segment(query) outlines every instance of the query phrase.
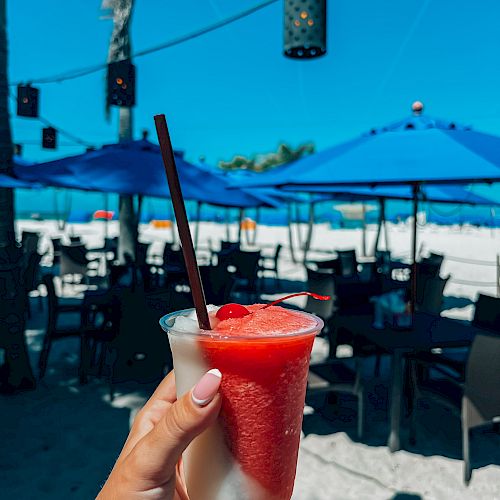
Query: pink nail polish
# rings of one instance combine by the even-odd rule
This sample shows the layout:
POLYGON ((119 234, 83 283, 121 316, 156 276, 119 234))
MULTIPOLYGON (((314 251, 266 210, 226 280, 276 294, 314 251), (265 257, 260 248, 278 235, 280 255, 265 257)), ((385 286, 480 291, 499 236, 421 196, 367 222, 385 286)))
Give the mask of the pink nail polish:
POLYGON ((218 391, 221 382, 222 376, 221 372, 217 369, 211 369, 201 378, 194 388, 191 395, 193 402, 199 406, 206 406, 214 398, 218 391))

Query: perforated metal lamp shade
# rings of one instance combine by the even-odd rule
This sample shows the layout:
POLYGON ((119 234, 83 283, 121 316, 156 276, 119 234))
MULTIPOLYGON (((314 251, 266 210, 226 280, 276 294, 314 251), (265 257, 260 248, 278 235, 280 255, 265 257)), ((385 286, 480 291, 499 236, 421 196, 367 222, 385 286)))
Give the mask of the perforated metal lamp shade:
POLYGON ((326 53, 326 0, 284 0, 284 55, 291 58, 302 59, 320 57, 326 53))

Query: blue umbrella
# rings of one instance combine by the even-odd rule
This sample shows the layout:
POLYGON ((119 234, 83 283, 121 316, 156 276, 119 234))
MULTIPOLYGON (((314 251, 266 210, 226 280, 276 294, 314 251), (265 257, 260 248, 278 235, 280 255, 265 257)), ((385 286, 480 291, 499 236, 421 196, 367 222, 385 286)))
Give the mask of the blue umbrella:
MULTIPOLYGON (((386 185, 374 187, 356 186, 316 186, 298 185, 294 186, 283 187, 284 191, 305 191, 315 194, 329 195, 331 199, 340 199, 344 201, 352 201, 382 199, 397 200, 412 200, 414 196, 411 187, 407 185, 399 186, 386 185)), ((466 204, 487 206, 500 205, 500 200, 486 197, 475 193, 460 185, 433 185, 423 186, 419 194, 421 201, 437 203, 466 204)))
MULTIPOLYGON (((15 171, 17 176, 22 179, 40 182, 48 186, 61 187, 104 192, 165 198, 170 197, 159 147, 143 138, 142 140, 107 145, 97 150, 87 152, 83 154, 32 166, 16 166, 15 171)), ((183 192, 186 199, 214 205, 244 208, 259 206, 279 206, 279 201, 264 193, 260 194, 255 190, 250 191, 229 189, 229 179, 213 170, 186 162, 181 153, 176 152, 175 157, 183 192)))
POLYGON ((488 182, 500 180, 500 137, 475 131, 470 128, 455 123, 418 115, 409 118, 381 128, 377 128, 355 139, 303 158, 286 166, 248 180, 243 186, 270 186, 299 185, 303 186, 320 185, 361 185, 435 183, 468 184, 474 182, 488 182))

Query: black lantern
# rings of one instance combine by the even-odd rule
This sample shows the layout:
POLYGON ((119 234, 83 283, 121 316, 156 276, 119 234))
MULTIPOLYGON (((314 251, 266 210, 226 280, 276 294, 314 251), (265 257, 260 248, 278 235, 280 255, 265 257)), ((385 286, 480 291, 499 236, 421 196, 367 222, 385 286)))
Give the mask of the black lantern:
POLYGON ((51 127, 47 127, 42 129, 42 147, 45 149, 56 149, 57 141, 57 132, 55 128, 51 127))
POLYGON ((18 156, 22 156, 22 144, 14 144, 14 155, 18 156))
POLYGON ((326 0, 284 0, 284 55, 291 58, 302 59, 320 57, 326 53, 326 0))
POLYGON ((28 85, 18 85, 17 90, 17 116, 29 117, 38 118, 38 111, 39 89, 28 85))
POLYGON ((135 66, 131 63, 130 59, 126 59, 108 64, 107 83, 107 106, 131 107, 135 105, 135 66))

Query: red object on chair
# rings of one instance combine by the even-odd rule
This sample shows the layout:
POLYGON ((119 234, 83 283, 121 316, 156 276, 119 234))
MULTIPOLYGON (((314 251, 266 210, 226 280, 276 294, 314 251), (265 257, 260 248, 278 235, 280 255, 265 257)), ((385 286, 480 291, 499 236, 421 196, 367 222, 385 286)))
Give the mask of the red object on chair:
POLYGON ((99 219, 112 220, 115 212, 111 211, 101 210, 96 210, 93 215, 93 219, 99 219))

